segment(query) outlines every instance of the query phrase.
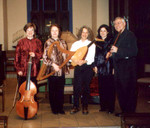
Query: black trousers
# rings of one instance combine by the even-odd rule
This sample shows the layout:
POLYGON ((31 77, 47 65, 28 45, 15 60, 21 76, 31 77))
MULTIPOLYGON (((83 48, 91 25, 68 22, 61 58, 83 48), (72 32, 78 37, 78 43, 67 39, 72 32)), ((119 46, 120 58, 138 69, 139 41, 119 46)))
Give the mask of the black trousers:
POLYGON ((137 94, 136 79, 137 81, 136 72, 136 63, 135 59, 132 59, 132 58, 128 60, 122 60, 117 62, 115 66, 115 81, 116 89, 120 106, 121 109, 123 113, 130 112, 135 112, 137 100, 137 94))
POLYGON ((65 76, 57 77, 59 76, 52 76, 48 78, 49 92, 49 100, 52 112, 61 112, 63 110, 64 98, 64 88, 65 80, 65 76))
MULTIPOLYGON (((18 84, 19 86, 17 87, 20 87, 22 83, 26 81, 26 77, 18 76, 17 75, 18 84)), ((37 87, 37 82, 36 77, 31 77, 30 79, 37 87)))
POLYGON ((98 74, 98 81, 99 89, 100 101, 100 105, 101 109, 111 111, 113 112, 114 111, 115 101, 115 92, 114 79, 113 75, 104 75, 106 76, 98 74))
POLYGON ((91 65, 87 65, 85 64, 81 66, 77 66, 75 67, 74 76, 74 94, 73 92, 74 98, 74 105, 75 107, 79 107, 79 99, 82 95, 81 103, 82 101, 82 106, 87 107, 88 105, 89 96, 90 92, 90 83, 93 76, 93 72, 92 67, 91 65))

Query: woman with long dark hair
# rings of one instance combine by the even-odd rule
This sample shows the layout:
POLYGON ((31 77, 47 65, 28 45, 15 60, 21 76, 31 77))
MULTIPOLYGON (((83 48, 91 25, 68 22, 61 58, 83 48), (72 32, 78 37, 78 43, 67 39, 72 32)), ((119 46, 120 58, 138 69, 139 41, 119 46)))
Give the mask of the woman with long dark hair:
POLYGON ((112 72, 113 70, 113 66, 112 61, 111 59, 107 60, 106 59, 106 55, 107 53, 110 49, 112 42, 112 37, 110 29, 107 25, 104 24, 99 27, 98 32, 97 38, 103 39, 105 41, 103 42, 96 42, 96 46, 95 63, 95 71, 98 75, 99 92, 100 100, 100 108, 102 108, 98 111, 108 111, 108 113, 113 113, 114 109, 115 97, 115 92, 113 76, 112 72))

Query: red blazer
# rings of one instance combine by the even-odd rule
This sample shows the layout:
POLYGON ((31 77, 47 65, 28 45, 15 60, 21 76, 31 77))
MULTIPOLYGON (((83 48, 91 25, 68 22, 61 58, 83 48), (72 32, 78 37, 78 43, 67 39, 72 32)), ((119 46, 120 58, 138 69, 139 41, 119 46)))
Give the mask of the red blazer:
POLYGON ((42 46, 43 48, 41 41, 39 39, 35 38, 31 39, 33 40, 26 39, 28 38, 24 38, 20 40, 17 45, 16 50, 16 54, 15 58, 14 65, 18 74, 19 71, 22 71, 23 72, 23 76, 26 76, 27 75, 27 71, 29 56, 29 52, 33 52, 35 53, 35 57, 32 58, 32 64, 31 73, 31 77, 36 77, 38 73, 39 69, 38 70, 40 59, 42 56, 42 46))

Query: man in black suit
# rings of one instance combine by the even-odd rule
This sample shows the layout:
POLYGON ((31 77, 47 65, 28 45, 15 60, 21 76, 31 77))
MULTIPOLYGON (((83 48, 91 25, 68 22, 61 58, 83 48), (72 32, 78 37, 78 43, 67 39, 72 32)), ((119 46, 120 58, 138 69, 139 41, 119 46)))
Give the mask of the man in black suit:
MULTIPOLYGON (((113 58, 114 68, 114 74, 115 80, 116 90, 118 97, 119 102, 122 113, 124 113, 135 112, 136 106, 136 58, 138 50, 137 45, 136 38, 134 34, 130 31, 126 29, 126 23, 124 19, 120 17, 116 17, 118 18, 115 18, 114 23, 115 30, 120 34, 118 39, 116 45, 111 47, 110 54, 111 54, 113 58)), ((119 113, 115 115, 120 117, 120 113, 119 113)), ((115 41, 117 37, 118 36, 116 36, 115 41)))

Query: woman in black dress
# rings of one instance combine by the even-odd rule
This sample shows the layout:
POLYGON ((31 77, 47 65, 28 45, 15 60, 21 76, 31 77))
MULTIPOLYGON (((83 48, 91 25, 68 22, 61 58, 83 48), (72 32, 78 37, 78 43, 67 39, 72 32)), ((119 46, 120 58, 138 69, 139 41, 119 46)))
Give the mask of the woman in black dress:
POLYGON ((112 71, 113 73, 113 66, 111 58, 110 57, 107 61, 106 59, 106 55, 108 51, 109 51, 112 44, 112 37, 110 29, 110 27, 104 24, 100 26, 98 30, 98 35, 97 37, 104 40, 104 42, 96 42, 96 46, 95 63, 95 69, 94 67, 96 74, 97 72, 98 78, 99 89, 100 103, 100 108, 102 108, 98 111, 108 111, 108 113, 113 113, 114 109, 115 99, 115 90, 113 76, 112 71))

